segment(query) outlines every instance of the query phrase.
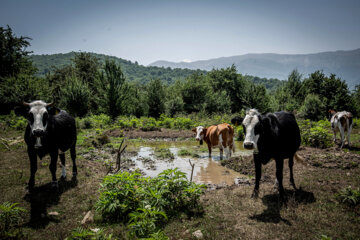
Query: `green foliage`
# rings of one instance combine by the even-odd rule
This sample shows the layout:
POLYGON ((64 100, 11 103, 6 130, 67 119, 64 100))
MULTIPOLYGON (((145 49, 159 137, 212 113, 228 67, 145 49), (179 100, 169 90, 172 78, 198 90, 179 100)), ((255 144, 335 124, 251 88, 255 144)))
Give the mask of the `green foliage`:
POLYGON ((17 207, 18 203, 14 203, 12 204, 8 202, 3 202, 5 203, 0 204, 0 232, 4 231, 8 231, 11 227, 17 224, 21 221, 22 217, 21 216, 22 213, 26 212, 25 208, 17 207))
POLYGON ((322 148, 326 148, 331 146, 332 144, 330 129, 330 123, 329 121, 321 120, 317 122, 312 122, 309 120, 299 120, 298 122, 300 130, 301 136, 302 144, 313 147, 322 148))
POLYGON ((81 117, 85 116, 88 112, 90 100, 92 94, 89 88, 87 83, 86 83, 74 76, 72 77, 67 79, 67 84, 63 87, 62 94, 61 102, 64 107, 68 110, 71 115, 81 117))
POLYGON ((326 108, 322 99, 317 95, 310 94, 306 96, 304 103, 300 109, 300 113, 304 118, 309 119, 315 121, 317 121, 323 118, 324 118, 324 113, 326 112, 326 108))
POLYGON ((170 160, 174 159, 174 154, 172 153, 171 152, 168 148, 156 148, 155 151, 155 155, 157 158, 166 159, 170 159, 170 160))
POLYGON ((78 122, 81 129, 100 128, 105 128, 111 125, 113 121, 111 120, 110 116, 109 116, 105 114, 101 114, 97 115, 92 115, 85 117, 81 119, 77 119, 77 123, 78 122))
POLYGON ((74 229, 69 237, 65 238, 65 240, 109 240, 113 239, 111 234, 109 235, 104 234, 104 230, 103 229, 89 230, 85 228, 79 227, 75 229, 74 229))
POLYGON ((97 210, 106 221, 116 221, 121 220, 128 224, 131 230, 131 235, 139 237, 149 237, 159 231, 166 222, 169 217, 175 216, 182 212, 188 213, 200 208, 199 199, 205 186, 196 184, 187 180, 185 174, 176 169, 170 169, 164 171, 154 178, 146 178, 135 172, 131 173, 125 172, 105 177, 101 186, 101 193, 97 205, 97 210))
POLYGON ((158 79, 151 80, 148 85, 147 94, 147 101, 149 108, 149 116, 151 117, 158 118, 161 114, 165 112, 165 105, 164 101, 165 97, 165 91, 160 79, 156 78, 158 79))
POLYGON ((115 61, 106 60, 104 68, 104 72, 101 73, 100 78, 101 85, 104 92, 104 100, 103 105, 105 109, 107 114, 113 119, 117 116, 121 115, 122 109, 121 103, 126 97, 125 93, 127 86, 125 82, 125 77, 121 69, 120 65, 116 65, 115 61))
POLYGON ((340 191, 337 195, 337 196, 343 204, 344 203, 345 203, 351 206, 355 206, 359 204, 360 202, 360 192, 359 188, 353 190, 351 186, 348 186, 340 191))
POLYGON ((236 137, 237 135, 236 140, 239 141, 243 141, 245 137, 244 131, 242 126, 237 126, 235 130, 236 130, 236 137))
POLYGON ((11 111, 9 115, 3 115, 5 116, 0 115, 0 125, 2 125, 11 129, 20 130, 25 130, 26 127, 28 123, 27 119, 21 116, 17 116, 14 112, 15 111, 11 111))

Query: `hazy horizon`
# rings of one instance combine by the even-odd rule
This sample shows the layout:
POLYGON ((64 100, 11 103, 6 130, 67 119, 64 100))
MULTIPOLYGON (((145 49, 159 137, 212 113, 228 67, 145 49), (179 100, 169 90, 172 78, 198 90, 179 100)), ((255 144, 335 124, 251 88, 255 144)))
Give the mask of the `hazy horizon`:
POLYGON ((0 26, 5 27, 9 25, 17 36, 26 36, 32 38, 30 50, 35 54, 67 53, 73 51, 85 51, 115 56, 145 65, 161 60, 175 62, 183 61, 187 62, 256 53, 297 54, 305 54, 344 50, 353 50, 360 48, 360 1, 348 0, 344 1, 322 0, 314 2, 309 0, 298 2, 281 0, 273 1, 188 1, 153 1, 137 0, 129 2, 123 1, 74 1, 66 0, 57 2, 43 0, 27 1, 23 0, 13 1, 1 0, 0 19, 0 26))

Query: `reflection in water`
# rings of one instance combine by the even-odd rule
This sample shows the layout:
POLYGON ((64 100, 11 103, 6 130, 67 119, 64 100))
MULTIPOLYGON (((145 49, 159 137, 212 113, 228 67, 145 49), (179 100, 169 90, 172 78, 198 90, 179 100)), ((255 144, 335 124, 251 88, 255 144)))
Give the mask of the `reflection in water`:
MULTIPOLYGON (((234 179, 240 177, 245 177, 243 175, 220 165, 219 160, 220 159, 219 154, 220 154, 218 149, 213 149, 212 158, 208 158, 208 154, 207 145, 199 146, 197 142, 193 141, 174 141, 174 142, 158 141, 154 142, 128 142, 129 146, 127 150, 136 151, 137 155, 131 158, 135 163, 137 168, 140 168, 147 176, 154 177, 164 170, 171 168, 177 168, 186 174, 188 179, 190 179, 191 171, 191 167, 189 163, 189 158, 195 165, 193 178, 195 182, 207 184, 207 183, 214 184, 222 184, 231 185, 234 183, 234 179), (175 156, 174 160, 162 159, 156 159, 154 152, 155 148, 168 148, 175 156), (184 149, 197 154, 201 157, 197 158, 189 156, 178 156, 178 150, 184 149), (145 158, 149 161, 153 161, 154 168, 149 167, 144 161, 145 158)), ((248 151, 247 151, 242 148, 242 142, 236 142, 236 149, 235 156, 252 154, 248 151)))

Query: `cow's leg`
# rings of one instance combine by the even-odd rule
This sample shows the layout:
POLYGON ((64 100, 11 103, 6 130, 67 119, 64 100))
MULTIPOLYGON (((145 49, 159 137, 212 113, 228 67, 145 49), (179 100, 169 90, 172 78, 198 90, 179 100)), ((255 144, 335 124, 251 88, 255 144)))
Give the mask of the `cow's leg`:
POLYGON ((334 139, 333 137, 333 142, 336 143, 336 131, 337 130, 333 129, 334 139))
POLYGON ((341 141, 341 148, 343 148, 344 142, 344 130, 341 124, 339 126, 341 141))
POLYGON ((220 160, 223 160, 223 148, 222 147, 218 148, 220 149, 220 160))
POLYGON ((282 159, 275 159, 276 163, 276 177, 278 181, 279 186, 278 190, 279 188, 280 197, 283 198, 284 194, 283 184, 282 180, 283 176, 283 164, 284 160, 282 159))
POLYGON ((351 123, 348 127, 347 135, 347 139, 349 148, 351 147, 350 142, 350 136, 352 129, 352 125, 351 123))
POLYGON ((71 147, 70 152, 71 156, 73 165, 73 177, 76 177, 77 175, 76 157, 76 146, 75 144, 71 147))
POLYGON ((61 152, 59 154, 61 162, 62 169, 62 173, 61 177, 62 179, 66 179, 66 175, 65 162, 65 153, 61 152))
POLYGON ((37 170, 37 156, 35 151, 31 149, 28 149, 28 154, 30 162, 30 178, 28 184, 28 190, 30 191, 34 188, 35 182, 35 174, 37 170))
POLYGON ((292 185, 295 191, 296 190, 297 190, 294 180, 293 173, 293 163, 294 165, 293 157, 290 157, 289 159, 288 166, 289 164, 290 174, 290 182, 292 185))
POLYGON ((208 146, 209 158, 211 158, 211 146, 209 144, 208 146))
POLYGON ((57 163, 58 153, 58 149, 54 150, 50 150, 50 155, 51 161, 49 167, 50 171, 52 175, 52 187, 58 187, 58 184, 56 176, 57 163))
POLYGON ((255 175, 256 179, 255 182, 255 186, 251 197, 253 198, 257 198, 259 193, 259 187, 261 176, 261 160, 259 155, 257 154, 255 154, 253 155, 255 167, 255 175))

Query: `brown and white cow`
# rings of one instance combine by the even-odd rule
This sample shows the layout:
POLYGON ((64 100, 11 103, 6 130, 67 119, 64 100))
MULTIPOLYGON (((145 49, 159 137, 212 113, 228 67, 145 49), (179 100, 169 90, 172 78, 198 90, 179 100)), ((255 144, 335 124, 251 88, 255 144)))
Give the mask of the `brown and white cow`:
POLYGON ((222 160, 223 154, 223 150, 225 150, 226 157, 227 159, 231 157, 231 150, 234 154, 235 150, 234 139, 234 130, 228 123, 223 123, 218 125, 213 125, 209 127, 205 128, 202 125, 192 129, 192 131, 196 133, 196 140, 202 144, 204 140, 208 144, 209 157, 211 157, 211 152, 212 148, 220 148, 220 157, 222 160))
POLYGON ((339 112, 334 112, 336 111, 330 109, 329 112, 332 115, 331 120, 331 125, 334 135, 334 143, 336 140, 336 135, 337 131, 340 131, 341 143, 341 148, 342 148, 345 142, 345 131, 347 131, 347 138, 349 148, 350 146, 350 136, 352 128, 352 114, 349 112, 345 111, 339 112))

